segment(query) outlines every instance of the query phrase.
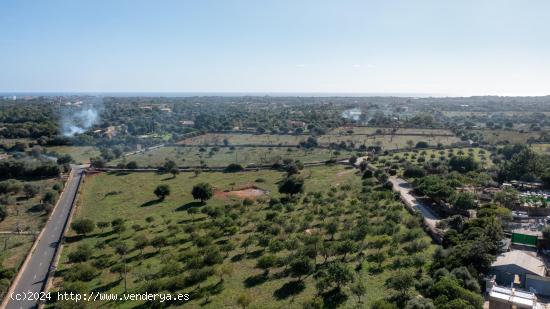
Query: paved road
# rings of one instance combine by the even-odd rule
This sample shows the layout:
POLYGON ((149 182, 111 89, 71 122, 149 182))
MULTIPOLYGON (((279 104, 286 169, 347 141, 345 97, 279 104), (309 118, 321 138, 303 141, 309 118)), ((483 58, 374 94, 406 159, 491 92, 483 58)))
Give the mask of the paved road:
POLYGON ((392 182, 394 190, 398 191, 401 195, 408 207, 421 214, 429 228, 434 231, 438 231, 436 225, 441 219, 429 209, 429 206, 424 204, 417 200, 415 196, 412 194, 413 188, 411 184, 404 180, 396 177, 390 177, 388 180, 392 182))
MULTIPOLYGON (((16 284, 13 296, 17 293, 32 292, 41 292, 46 281, 50 266, 53 260, 58 246, 63 235, 64 227, 69 215, 83 171, 82 167, 73 167, 73 177, 70 177, 68 182, 58 204, 44 228, 43 234, 30 258, 28 263, 21 276, 16 284)), ((10 299, 7 304, 6 309, 20 309, 37 308, 37 300, 25 301, 19 301, 10 299)), ((5 296, 9 298, 10 294, 5 296)))

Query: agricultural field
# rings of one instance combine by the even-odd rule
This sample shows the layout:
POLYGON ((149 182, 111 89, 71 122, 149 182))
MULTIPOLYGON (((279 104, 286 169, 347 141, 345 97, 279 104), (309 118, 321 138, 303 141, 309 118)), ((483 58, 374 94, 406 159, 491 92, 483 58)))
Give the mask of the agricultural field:
MULTIPOLYGON (((328 146, 331 144, 339 144, 343 142, 348 144, 353 143, 357 148, 361 145, 371 146, 372 145, 379 145, 386 149, 401 149, 407 147, 408 141, 412 141, 413 145, 420 141, 424 141, 433 147, 439 144, 446 145, 450 145, 460 142, 460 139, 454 136, 433 136, 411 135, 377 135, 373 136, 363 135, 322 135, 317 138, 318 143, 322 146, 328 146)), ((235 145, 255 144, 264 145, 294 146, 306 140, 309 136, 301 135, 273 135, 265 134, 261 135, 251 134, 207 134, 183 140, 180 143, 188 145, 224 145, 222 144, 235 145)))
MULTIPOLYGON (((15 275, 15 271, 18 270, 34 240, 35 234, 39 233, 41 229, 48 217, 51 206, 42 206, 41 201, 45 200, 45 194, 48 192, 53 192, 51 204, 54 205, 57 198, 57 191, 52 190, 53 186, 59 182, 54 179, 45 179, 47 180, 24 181, 7 180, 2 182, 2 189, 10 191, 0 196, 0 204, 6 212, 6 217, 0 221, 0 270, 4 269, 8 271, 7 277, 11 280, 15 275), (26 186, 33 186, 32 194, 30 194, 31 190, 26 190, 26 186), (19 234, 14 234, 14 232, 21 232, 30 233, 25 235, 19 234)), ((0 299, 7 288, 9 281, 3 278, 0 282, 0 299)))
MULTIPOLYGON (((243 307, 258 308, 299 308, 317 295, 316 281, 323 280, 327 265, 340 265, 355 278, 365 283, 367 292, 362 303, 349 291, 350 276, 342 282, 342 289, 333 290, 334 282, 326 281, 320 297, 327 307, 353 308, 370 305, 375 301, 396 292, 385 285, 386 280, 404 272, 410 272, 422 276, 430 262, 434 248, 429 237, 421 229, 418 218, 412 217, 394 197, 392 192, 373 183, 374 190, 367 193, 366 204, 360 200, 361 180, 355 170, 341 165, 306 168, 300 173, 305 182, 305 193, 289 199, 278 193, 278 183, 285 177, 285 173, 271 170, 239 173, 183 173, 175 177, 153 173, 101 173, 86 178, 73 223, 82 218, 91 219, 94 223, 118 221, 117 225, 106 225, 84 235, 69 233, 54 282, 54 289, 123 293, 125 281, 129 292, 149 291, 190 293, 192 299, 186 303, 171 303, 174 307, 197 308, 243 307), (193 186, 204 181, 214 188, 213 196, 204 204, 193 199, 191 192, 193 186), (158 184, 168 184, 172 192, 162 200, 152 192, 158 184), (305 274, 297 261, 304 261, 304 254, 309 257, 306 262, 317 265, 305 274), (361 232, 363 236, 350 241, 350 235, 361 232), (88 250, 90 254, 84 258, 78 254, 88 250), (145 240, 151 241, 144 246, 137 245, 145 240)), ((117 308, 134 308, 139 302, 118 303, 117 308)), ((113 304, 103 303, 106 308, 113 304)))
POLYGON ((450 130, 446 129, 440 129, 418 128, 398 128, 394 133, 392 128, 374 127, 339 127, 329 132, 329 134, 334 135, 344 135, 348 134, 353 135, 387 134, 391 134, 391 133, 399 135, 400 134, 405 134, 412 135, 416 134, 421 135, 444 135, 455 136, 450 130), (347 133, 351 130, 354 133, 347 133))
POLYGON ((13 193, 3 196, 7 203, 1 203, 6 205, 7 215, 3 221, 0 221, 0 231, 13 231, 17 230, 22 231, 27 231, 38 232, 47 218, 45 211, 41 209, 40 202, 43 200, 45 192, 56 191, 52 189, 56 183, 60 187, 62 186, 61 182, 55 179, 49 179, 45 180, 23 181, 18 182, 19 192, 14 194, 13 193), (38 191, 33 197, 27 198, 22 187, 26 184, 35 185, 38 191))
POLYGON ((356 147, 362 145, 370 146, 373 145, 380 145, 383 149, 390 150, 403 149, 408 147, 409 140, 413 146, 417 143, 421 141, 427 142, 429 146, 436 146, 439 144, 447 146, 460 142, 460 139, 454 136, 431 136, 409 135, 377 135, 373 136, 359 135, 323 135, 318 138, 319 143, 322 145, 328 145, 332 143, 338 144, 344 142, 348 144, 353 143, 356 147))
POLYGON ((535 151, 541 154, 550 154, 550 144, 546 143, 543 143, 539 144, 531 144, 530 147, 535 151))
POLYGON ((403 171, 403 164, 406 163, 412 164, 420 166, 431 161, 447 161, 453 156, 473 156, 476 161, 479 162, 482 168, 487 168, 492 166, 491 153, 487 150, 480 148, 453 148, 449 149, 434 149, 416 150, 401 152, 396 152, 385 155, 377 156, 376 160, 372 162, 373 165, 379 168, 396 165, 399 166, 398 173, 401 175, 403 171))
POLYGON ((280 146, 296 146, 302 141, 306 140, 308 136, 304 135, 283 135, 261 134, 221 134, 209 133, 207 134, 201 135, 183 140, 179 143, 187 145, 195 145, 199 146, 212 145, 243 145, 247 144, 252 145, 254 144, 280 146))
POLYGON ((540 132, 521 132, 513 130, 493 130, 485 129, 483 130, 471 130, 470 132, 480 133, 484 141, 490 144, 504 143, 511 144, 520 144, 528 142, 531 139, 538 139, 540 136, 540 132))
POLYGON ((183 147, 179 146, 173 147, 168 146, 149 150, 143 152, 125 156, 109 163, 115 165, 119 163, 134 161, 141 167, 155 167, 162 166, 166 160, 172 160, 179 166, 199 166, 206 165, 210 167, 224 167, 232 163, 236 163, 245 166, 252 164, 261 165, 277 163, 284 159, 300 160, 302 162, 308 162, 325 161, 331 159, 342 159, 349 158, 352 153, 345 150, 341 150, 337 151, 328 149, 311 149, 291 147, 200 147, 183 147))
POLYGON ((550 115, 550 112, 546 112, 524 111, 496 111, 492 112, 470 111, 443 111, 443 114, 448 117, 455 117, 480 116, 495 115, 512 116, 510 117, 517 116, 521 116, 530 115, 535 113, 540 114, 550 115))
POLYGON ((34 235, 0 234, 0 269, 5 269, 10 272, 8 276, 11 279, 0 279, 0 299, 1 301, 9 286, 9 282, 15 277, 17 269, 19 269, 23 262, 34 241, 34 235))
POLYGON ((51 146, 45 148, 45 151, 50 154, 56 153, 54 154, 64 155, 69 154, 74 160, 77 164, 84 164, 89 163, 90 159, 91 158, 99 156, 100 154, 99 150, 95 147, 91 146, 51 146))

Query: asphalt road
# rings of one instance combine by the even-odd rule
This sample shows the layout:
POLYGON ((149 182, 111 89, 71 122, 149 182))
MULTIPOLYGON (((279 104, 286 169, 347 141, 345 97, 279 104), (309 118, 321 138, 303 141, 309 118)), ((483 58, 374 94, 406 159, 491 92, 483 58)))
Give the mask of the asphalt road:
MULTIPOLYGON (((16 285, 13 291, 13 297, 31 292, 36 293, 43 291, 51 264, 55 256, 56 250, 60 243, 69 214, 78 189, 78 184, 82 176, 83 171, 82 167, 73 167, 73 176, 66 185, 65 190, 45 227, 41 237, 28 263, 16 285)), ((19 309, 36 308, 39 302, 36 299, 28 300, 19 300, 11 299, 9 294, 5 296, 9 298, 6 309, 19 309)))

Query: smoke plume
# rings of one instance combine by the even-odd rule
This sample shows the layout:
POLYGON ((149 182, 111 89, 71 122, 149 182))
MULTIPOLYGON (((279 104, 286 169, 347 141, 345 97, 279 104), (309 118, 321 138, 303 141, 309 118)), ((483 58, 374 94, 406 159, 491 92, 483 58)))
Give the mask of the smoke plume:
POLYGON ((77 134, 82 134, 100 121, 100 111, 103 105, 101 101, 96 98, 90 102, 85 103, 81 102, 73 104, 67 103, 67 108, 63 111, 61 119, 61 125, 60 125, 62 136, 71 137, 77 134))

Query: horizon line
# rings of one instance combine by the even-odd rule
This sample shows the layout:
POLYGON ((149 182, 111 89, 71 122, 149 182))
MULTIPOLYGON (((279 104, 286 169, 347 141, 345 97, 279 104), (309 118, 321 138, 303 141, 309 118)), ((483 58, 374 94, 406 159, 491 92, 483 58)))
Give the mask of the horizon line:
POLYGON ((294 91, 0 91, 0 96, 4 97, 9 96, 55 96, 78 95, 87 95, 106 96, 110 95, 119 96, 131 96, 140 95, 138 96, 162 97, 167 94, 171 97, 176 97, 180 94, 182 97, 209 96, 233 96, 237 97, 242 96, 266 96, 283 97, 287 96, 304 97, 391 97, 414 98, 457 98, 480 97, 543 97, 550 96, 550 94, 453 94, 400 92, 344 92, 294 91))

